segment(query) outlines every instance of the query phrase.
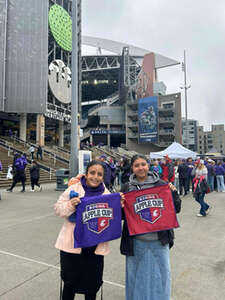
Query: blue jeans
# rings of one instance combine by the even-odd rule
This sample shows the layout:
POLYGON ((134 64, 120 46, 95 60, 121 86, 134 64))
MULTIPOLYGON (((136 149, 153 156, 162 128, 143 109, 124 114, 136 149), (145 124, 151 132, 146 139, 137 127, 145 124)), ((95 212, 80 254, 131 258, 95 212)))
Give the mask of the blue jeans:
POLYGON ((190 189, 190 185, 191 183, 192 193, 194 189, 193 186, 193 182, 194 176, 189 175, 187 178, 187 189, 188 193, 190 189))
POLYGON ((195 196, 195 200, 199 203, 201 207, 200 208, 200 214, 204 216, 206 216, 206 211, 208 210, 209 206, 204 200, 205 193, 204 192, 202 193, 196 194, 195 196))
POLYGON ((210 188, 211 193, 213 190, 214 192, 214 180, 215 176, 208 176, 208 184, 210 188))
POLYGON ((216 175, 217 183, 217 191, 220 192, 225 191, 224 180, 224 176, 222 175, 216 175))
POLYGON ((160 241, 156 240, 150 241, 142 241, 134 238, 134 256, 126 256, 126 300, 170 300, 171 288, 170 260, 169 255, 169 245, 162 245, 160 241))

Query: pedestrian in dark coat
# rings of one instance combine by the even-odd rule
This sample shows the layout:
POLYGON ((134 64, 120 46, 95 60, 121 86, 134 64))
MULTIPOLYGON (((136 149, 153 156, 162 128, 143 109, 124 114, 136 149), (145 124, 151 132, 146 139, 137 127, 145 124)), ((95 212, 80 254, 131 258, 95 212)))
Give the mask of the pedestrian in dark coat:
POLYGON ((178 166, 179 180, 179 191, 180 195, 182 195, 184 190, 184 196, 187 195, 187 194, 189 190, 187 188, 188 174, 189 168, 185 161, 186 160, 182 160, 182 163, 178 166))
POLYGON ((208 164, 206 166, 208 171, 208 175, 207 182, 210 188, 210 191, 213 192, 214 190, 214 186, 215 174, 216 176, 215 171, 215 169, 214 164, 215 164, 213 160, 209 159, 208 160, 208 164))
POLYGON ((43 154, 43 150, 41 146, 39 144, 37 151, 37 161, 40 155, 40 159, 42 160, 43 159, 42 152, 43 154))
POLYGON ((35 191, 34 186, 35 188, 35 184, 39 189, 39 192, 40 190, 41 192, 42 188, 39 183, 40 175, 40 168, 36 161, 33 160, 30 168, 30 173, 31 187, 31 191, 33 192, 35 191))
POLYGON ((123 158, 123 160, 121 166, 121 173, 122 171, 121 177, 121 181, 122 185, 128 182, 129 182, 129 178, 131 174, 131 169, 129 160, 127 158, 123 158))
POLYGON ((191 157, 187 159, 188 172, 187 185, 187 192, 191 191, 190 190, 190 184, 191 186, 192 192, 193 190, 193 183, 194 175, 192 175, 192 170, 194 173, 193 168, 194 170, 194 163, 191 157))

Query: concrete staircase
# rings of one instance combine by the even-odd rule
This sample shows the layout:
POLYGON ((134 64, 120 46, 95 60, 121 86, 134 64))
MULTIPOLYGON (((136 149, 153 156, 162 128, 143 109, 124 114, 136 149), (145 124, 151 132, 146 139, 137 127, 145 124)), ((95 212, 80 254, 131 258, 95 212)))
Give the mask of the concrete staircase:
MULTIPOLYGON (((12 180, 9 180, 5 177, 7 176, 8 166, 12 164, 13 160, 13 158, 12 156, 8 156, 8 151, 0 147, 0 159, 2 163, 3 168, 1 172, 0 170, 0 188, 7 188, 11 186, 12 182, 12 180)), ((47 183, 56 182, 56 180, 55 171, 53 170, 50 172, 48 172, 42 169, 40 169, 40 184, 47 183)), ((29 171, 30 165, 29 163, 26 168, 26 186, 29 186, 30 189, 30 175, 29 171)), ((18 183, 17 186, 21 186, 21 183, 18 183)))
MULTIPOLYGON (((57 160, 55 156, 58 156, 63 159, 68 160, 69 160, 69 156, 67 153, 63 153, 62 151, 57 150, 57 147, 46 147, 47 148, 43 147, 43 160, 38 161, 40 164, 50 168, 54 170, 61 168, 68 168, 68 162, 64 161, 57 160)), ((31 159, 31 156, 28 150, 29 150, 30 144, 26 143, 5 137, 0 137, 0 141, 5 141, 8 145, 14 148, 18 151, 20 151, 24 153, 26 153, 28 159, 31 159)), ((36 149, 35 152, 34 158, 36 161, 36 149)), ((13 155, 13 151, 11 149, 11 155, 13 155)))

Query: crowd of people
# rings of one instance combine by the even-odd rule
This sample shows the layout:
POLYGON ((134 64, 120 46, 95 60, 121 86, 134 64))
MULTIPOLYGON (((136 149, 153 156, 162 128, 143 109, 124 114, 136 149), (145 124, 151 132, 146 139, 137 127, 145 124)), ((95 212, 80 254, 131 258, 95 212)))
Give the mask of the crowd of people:
MULTIPOLYGON (((186 159, 178 159, 174 160, 170 159, 168 154, 161 159, 154 159, 149 162, 150 171, 157 173, 160 179, 173 184, 176 188, 180 196, 185 196, 191 193, 196 201, 200 204, 200 210, 197 215, 198 217, 207 216, 211 208, 205 201, 205 194, 211 192, 217 191, 218 192, 225 192, 225 162, 219 160, 215 161, 207 157, 206 156, 205 160, 197 158, 199 159, 194 160, 190 157, 186 159)), ((117 190, 116 186, 122 186, 128 182, 132 173, 131 168, 130 160, 125 157, 117 161, 113 160, 113 158, 103 154, 96 159, 100 160, 104 166, 104 182, 107 188, 112 192, 117 190)))
MULTIPOLYGON (((202 168, 202 174, 210 188, 210 192, 216 191, 219 192, 225 192, 225 162, 219 160, 215 161, 207 157, 204 159, 206 160, 200 159, 193 160, 192 158, 171 160, 167 155, 161 159, 154 159, 149 162, 150 170, 156 172, 162 180, 173 183, 178 191, 179 195, 185 196, 194 190, 194 179, 196 176, 196 170, 202 168)), ((131 172, 130 160, 125 157, 116 161, 111 157, 104 154, 96 158, 96 159, 101 161, 105 168, 104 182, 110 190, 116 185, 120 186, 128 182, 131 172)))

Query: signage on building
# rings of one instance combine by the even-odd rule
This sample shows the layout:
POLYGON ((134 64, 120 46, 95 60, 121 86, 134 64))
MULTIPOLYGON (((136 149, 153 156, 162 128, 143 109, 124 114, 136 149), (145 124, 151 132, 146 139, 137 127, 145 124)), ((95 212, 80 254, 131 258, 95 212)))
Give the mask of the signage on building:
POLYGON ((92 135, 96 135, 109 134, 125 134, 125 130, 105 130, 99 129, 101 130, 96 129, 94 130, 90 130, 90 134, 92 135))
POLYGON ((158 97, 154 96, 150 97, 139 99, 138 104, 138 109, 139 129, 139 143, 157 143, 158 141, 158 97))

